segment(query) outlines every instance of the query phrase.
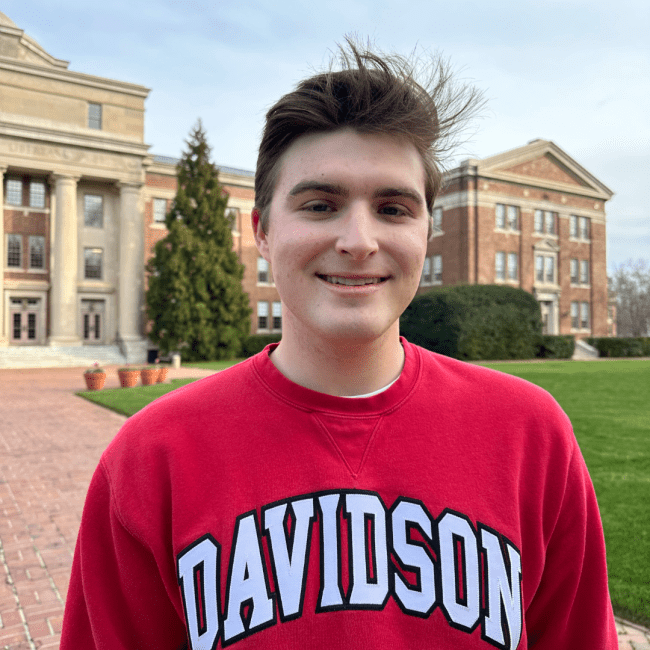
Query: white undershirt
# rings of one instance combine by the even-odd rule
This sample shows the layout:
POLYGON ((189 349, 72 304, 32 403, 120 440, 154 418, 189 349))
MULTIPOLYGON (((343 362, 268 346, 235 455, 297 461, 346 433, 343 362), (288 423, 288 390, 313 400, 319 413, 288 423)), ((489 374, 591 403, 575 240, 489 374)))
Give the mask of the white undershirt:
POLYGON ((342 396, 350 399, 355 398, 364 398, 376 395, 382 393, 395 383, 399 377, 398 377, 387 385, 373 392, 365 394, 360 395, 348 396, 342 396))

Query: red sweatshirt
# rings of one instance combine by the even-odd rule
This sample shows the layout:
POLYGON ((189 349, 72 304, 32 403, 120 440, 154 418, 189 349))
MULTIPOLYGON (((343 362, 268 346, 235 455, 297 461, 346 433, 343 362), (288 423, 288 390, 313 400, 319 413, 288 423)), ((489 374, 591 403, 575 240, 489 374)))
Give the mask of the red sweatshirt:
POLYGON ((617 650, 617 636, 608 593, 603 533, 594 491, 568 418, 548 393, 518 378, 430 353, 401 339, 407 356, 400 378, 383 393, 358 400, 326 395, 295 385, 276 370, 268 355, 273 346, 230 369, 167 394, 128 420, 103 455, 89 489, 77 545, 63 627, 61 649, 209 649, 236 644, 237 648, 411 649, 508 648, 617 650))

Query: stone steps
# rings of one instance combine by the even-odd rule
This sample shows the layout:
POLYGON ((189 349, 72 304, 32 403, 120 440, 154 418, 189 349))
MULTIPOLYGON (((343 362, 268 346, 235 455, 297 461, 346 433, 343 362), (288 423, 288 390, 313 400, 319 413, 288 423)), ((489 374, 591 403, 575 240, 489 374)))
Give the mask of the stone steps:
POLYGON ((103 345, 99 346, 63 346, 59 347, 41 346, 13 346, 0 348, 0 369, 19 368, 79 367, 91 367, 96 361, 101 365, 115 364, 126 365, 126 360, 117 345, 103 345))

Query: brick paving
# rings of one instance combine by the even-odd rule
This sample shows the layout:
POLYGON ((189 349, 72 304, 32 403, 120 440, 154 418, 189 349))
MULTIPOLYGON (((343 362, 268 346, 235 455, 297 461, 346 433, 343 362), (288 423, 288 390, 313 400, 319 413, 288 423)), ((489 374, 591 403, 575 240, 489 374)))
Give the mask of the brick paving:
MULTIPOLYGON (((76 538, 87 487, 102 452, 124 422, 124 417, 77 397, 74 392, 85 388, 81 369, 77 368, 0 370, 0 575, 5 574, 0 581, 0 650, 58 649, 63 612, 76 538)), ((650 650, 650 631, 618 619, 619 650, 650 650)), ((170 370, 169 378, 208 376, 210 371, 183 368, 170 370)), ((120 386, 115 367, 107 367, 106 388, 120 386)))

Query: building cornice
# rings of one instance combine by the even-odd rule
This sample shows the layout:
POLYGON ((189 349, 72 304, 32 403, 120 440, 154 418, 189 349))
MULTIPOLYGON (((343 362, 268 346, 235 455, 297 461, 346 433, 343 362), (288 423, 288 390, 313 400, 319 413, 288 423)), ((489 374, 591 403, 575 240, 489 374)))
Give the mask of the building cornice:
POLYGON ((33 63, 0 56, 0 69, 41 77, 53 80, 81 85, 92 88, 128 94, 144 99, 150 94, 150 89, 140 85, 95 76, 63 69, 48 68, 33 63))

